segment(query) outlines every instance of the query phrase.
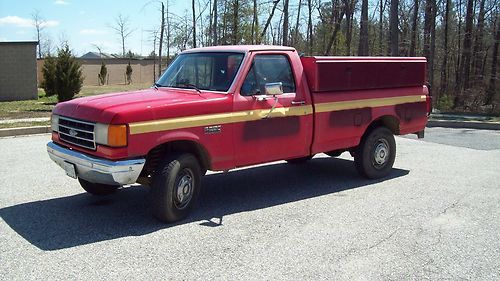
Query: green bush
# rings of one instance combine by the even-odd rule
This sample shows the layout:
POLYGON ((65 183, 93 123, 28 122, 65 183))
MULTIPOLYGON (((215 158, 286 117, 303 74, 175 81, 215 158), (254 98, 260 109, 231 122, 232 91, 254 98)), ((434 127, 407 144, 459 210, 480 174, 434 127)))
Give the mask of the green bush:
POLYGON ((42 71, 45 80, 43 86, 47 96, 57 95, 58 101, 66 101, 71 100, 74 96, 80 92, 83 82, 82 70, 80 64, 72 54, 67 44, 65 44, 58 50, 58 54, 56 58, 48 57, 45 62, 42 71))
POLYGON ((454 101, 453 97, 450 96, 445 94, 446 95, 441 96, 438 101, 437 104, 437 108, 442 111, 449 111, 453 109, 454 105, 454 101))
POLYGON ((42 73, 44 81, 41 83, 41 87, 44 89, 46 97, 47 96, 51 96, 56 95, 55 89, 56 77, 56 62, 57 64, 56 58, 55 58, 51 56, 47 56, 44 61, 44 64, 42 69, 42 73))

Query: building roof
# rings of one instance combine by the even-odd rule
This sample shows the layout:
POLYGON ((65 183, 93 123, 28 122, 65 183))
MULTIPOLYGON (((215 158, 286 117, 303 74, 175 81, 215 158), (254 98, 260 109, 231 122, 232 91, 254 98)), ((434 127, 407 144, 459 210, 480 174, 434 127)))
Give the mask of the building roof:
POLYGON ((31 45, 38 45, 38 41, 0 41, 0 44, 3 45, 26 45, 24 44, 31 45))
POLYGON ((97 59, 110 58, 114 58, 114 57, 110 55, 105 53, 100 53, 102 54, 95 52, 87 52, 87 53, 81 56, 80 58, 85 59, 97 59))

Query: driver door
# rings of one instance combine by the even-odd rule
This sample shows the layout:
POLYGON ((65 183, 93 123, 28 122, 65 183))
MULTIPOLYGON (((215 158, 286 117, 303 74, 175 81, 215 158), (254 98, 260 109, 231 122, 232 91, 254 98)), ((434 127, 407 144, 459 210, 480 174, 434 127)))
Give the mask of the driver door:
POLYGON ((235 123, 234 130, 234 145, 236 166, 243 166, 277 160, 300 157, 309 155, 309 148, 312 136, 312 107, 307 101, 303 88, 298 86, 296 81, 301 81, 302 77, 295 77, 288 54, 258 53, 252 55, 252 63, 244 75, 244 80, 235 94, 234 113, 247 115, 246 121, 235 123), (284 93, 275 97, 267 97, 263 100, 256 97, 265 94, 265 84, 282 82, 284 93))

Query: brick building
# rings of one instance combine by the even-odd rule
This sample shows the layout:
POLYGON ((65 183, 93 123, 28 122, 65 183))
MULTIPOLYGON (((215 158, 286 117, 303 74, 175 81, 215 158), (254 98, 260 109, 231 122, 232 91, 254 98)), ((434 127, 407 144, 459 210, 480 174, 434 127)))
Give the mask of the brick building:
POLYGON ((38 42, 34 41, 27 41, 23 42, 0 42, 0 101, 24 100, 33 99, 37 99, 37 71, 36 48, 38 42))

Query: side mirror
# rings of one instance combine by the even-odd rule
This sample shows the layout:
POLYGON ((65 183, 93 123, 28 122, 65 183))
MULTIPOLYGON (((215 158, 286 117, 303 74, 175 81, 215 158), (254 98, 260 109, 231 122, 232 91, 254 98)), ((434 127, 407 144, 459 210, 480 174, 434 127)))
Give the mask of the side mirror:
POLYGON ((266 83, 264 87, 265 89, 265 95, 269 96, 273 96, 282 95, 283 93, 283 89, 282 82, 277 82, 275 83, 266 83))

